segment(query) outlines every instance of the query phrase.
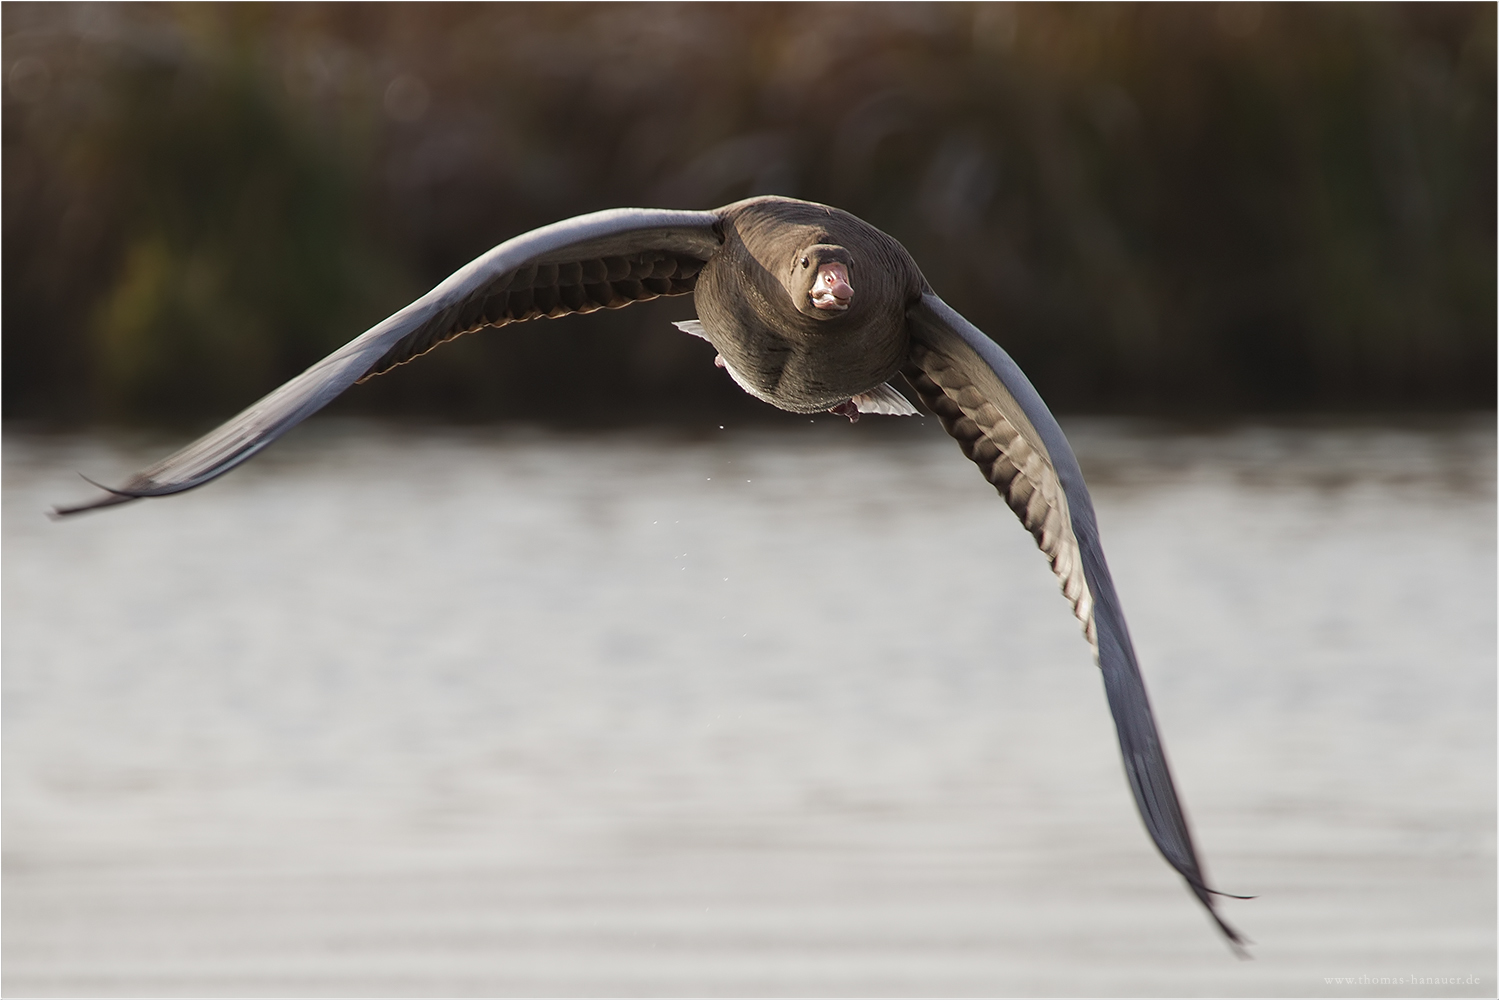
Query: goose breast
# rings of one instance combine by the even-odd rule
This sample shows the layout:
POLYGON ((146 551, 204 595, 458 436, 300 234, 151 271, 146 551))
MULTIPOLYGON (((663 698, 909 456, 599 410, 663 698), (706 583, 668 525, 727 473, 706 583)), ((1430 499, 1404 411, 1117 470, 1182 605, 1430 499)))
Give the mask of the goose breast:
POLYGON ((896 240, 844 211, 784 198, 762 196, 722 208, 723 246, 704 266, 696 287, 696 303, 704 334, 756 396, 792 412, 820 412, 881 385, 899 372, 909 352, 906 310, 921 297, 924 281, 912 258, 896 240), (843 266, 854 293, 846 307, 838 311, 817 309, 812 294, 818 257, 843 266))

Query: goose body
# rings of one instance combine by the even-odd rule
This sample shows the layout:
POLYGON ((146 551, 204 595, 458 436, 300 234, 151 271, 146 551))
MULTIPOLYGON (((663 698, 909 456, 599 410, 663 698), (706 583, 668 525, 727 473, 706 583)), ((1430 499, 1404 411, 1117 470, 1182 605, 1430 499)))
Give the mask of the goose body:
POLYGON ((761 399, 791 412, 818 412, 838 405, 897 376, 909 353, 905 311, 920 298, 924 282, 914 261, 893 238, 844 211, 787 199, 757 198, 727 206, 722 212, 724 242, 721 250, 706 262, 698 282, 695 305, 705 334, 741 385, 761 399), (809 302, 818 264, 836 260, 846 263, 854 290, 846 310, 819 310, 809 302))
POLYGON ((1006 352, 939 298, 899 242, 845 211, 795 199, 760 196, 707 212, 623 208, 577 217, 512 238, 461 269, 423 297, 369 330, 216 429, 90 502, 53 509, 56 517, 196 488, 237 466, 354 384, 389 370, 467 332, 538 318, 620 307, 657 296, 695 294, 699 319, 677 325, 712 342, 729 374, 752 395, 791 412, 916 413, 889 381, 901 374, 1034 537, 1049 562, 1096 656, 1117 733, 1126 776, 1148 834, 1240 955, 1244 939, 1219 915, 1185 821, 1099 536, 1090 496, 1066 436, 1032 385, 1006 352))

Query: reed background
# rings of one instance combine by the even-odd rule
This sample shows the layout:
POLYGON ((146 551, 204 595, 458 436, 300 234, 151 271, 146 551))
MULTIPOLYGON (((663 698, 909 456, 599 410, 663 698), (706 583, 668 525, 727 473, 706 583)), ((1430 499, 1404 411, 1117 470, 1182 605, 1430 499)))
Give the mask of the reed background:
MULTIPOLYGON (((7 5, 4 9, 4 415, 38 425, 219 421, 507 237, 572 214, 619 205, 710 207, 758 192, 790 194, 846 208, 903 240, 941 294, 1007 347, 1058 410, 1170 414, 1491 409, 1495 401, 1495 6, 1473 5, 252 5, 7 5)), ((713 369, 703 347, 669 327, 691 304, 677 300, 472 336, 352 393, 337 409, 464 419, 694 421, 709 413, 777 420, 713 369)))

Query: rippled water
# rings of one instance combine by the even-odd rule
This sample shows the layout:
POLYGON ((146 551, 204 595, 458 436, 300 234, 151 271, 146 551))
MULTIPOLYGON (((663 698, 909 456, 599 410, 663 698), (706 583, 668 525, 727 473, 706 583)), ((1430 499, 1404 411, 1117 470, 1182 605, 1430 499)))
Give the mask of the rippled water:
POLYGON ((1253 428, 1193 434, 1117 422, 1069 422, 1199 845, 1217 884, 1261 897, 1224 908, 1256 942, 1254 962, 1236 962, 1145 837, 1127 793, 1101 688, 1085 644, 1030 537, 935 427, 895 433, 823 423, 800 434, 566 436, 536 432, 411 432, 330 422, 307 429, 225 480, 195 493, 56 524, 40 516, 49 503, 88 495, 73 470, 110 478, 160 454, 161 442, 7 435, 4 456, 4 992, 8 995, 852 994, 1493 995, 1495 978, 1495 441, 1492 419, 1424 428, 1253 428), (1472 977, 1478 984, 1409 984, 1409 977, 1472 977), (1408 979, 1388 986, 1326 982, 1360 976, 1408 979))

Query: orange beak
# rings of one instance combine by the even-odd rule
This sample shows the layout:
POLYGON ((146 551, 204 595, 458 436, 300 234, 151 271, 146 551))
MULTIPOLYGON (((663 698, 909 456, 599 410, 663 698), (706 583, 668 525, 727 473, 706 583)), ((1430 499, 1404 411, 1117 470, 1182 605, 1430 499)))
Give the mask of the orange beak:
POLYGON ((847 309, 853 293, 845 266, 841 263, 831 262, 820 266, 810 294, 814 307, 823 310, 842 312, 847 309))

